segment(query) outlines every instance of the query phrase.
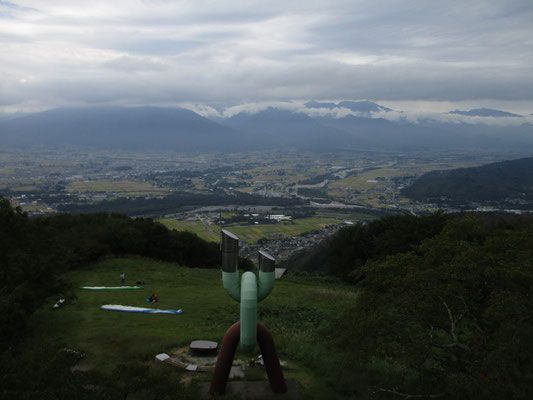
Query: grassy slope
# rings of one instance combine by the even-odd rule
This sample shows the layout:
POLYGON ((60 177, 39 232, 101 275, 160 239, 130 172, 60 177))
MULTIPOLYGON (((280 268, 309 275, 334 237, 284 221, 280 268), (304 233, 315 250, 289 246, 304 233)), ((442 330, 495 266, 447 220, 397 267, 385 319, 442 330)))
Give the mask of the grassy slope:
MULTIPOLYGON (((64 279, 73 283, 76 298, 68 301, 66 305, 54 312, 50 308, 55 299, 36 313, 33 319, 33 324, 35 335, 28 345, 28 350, 46 344, 69 347, 83 352, 87 355, 81 364, 109 374, 117 365, 134 363, 155 364, 154 355, 177 347, 186 346, 194 339, 205 339, 220 342, 226 329, 239 318, 239 305, 227 296, 222 286, 220 271, 216 270, 190 269, 171 264, 139 259, 109 259, 85 269, 67 274, 64 279), (144 299, 155 291, 162 301, 154 307, 161 308, 183 309, 183 315, 150 315, 99 310, 101 304, 116 304, 151 307, 144 299), (78 285, 118 285, 121 271, 126 273, 126 285, 141 280, 145 282, 144 289, 124 291, 90 291, 78 289, 78 285)), ((287 378, 298 380, 303 386, 304 397, 320 398, 316 393, 324 393, 324 399, 333 390, 320 376, 314 365, 308 365, 308 361, 328 352, 328 348, 322 348, 318 332, 327 317, 347 305, 355 303, 356 293, 352 288, 338 284, 328 284, 323 281, 290 276, 277 282, 271 295, 259 305, 259 319, 270 328, 276 341, 281 359, 288 362, 284 370, 287 378)), ((198 379, 210 380, 209 374, 197 374, 198 379)), ((244 354, 237 354, 237 358, 246 358, 244 354)), ((259 354, 256 347, 255 355, 259 354)))

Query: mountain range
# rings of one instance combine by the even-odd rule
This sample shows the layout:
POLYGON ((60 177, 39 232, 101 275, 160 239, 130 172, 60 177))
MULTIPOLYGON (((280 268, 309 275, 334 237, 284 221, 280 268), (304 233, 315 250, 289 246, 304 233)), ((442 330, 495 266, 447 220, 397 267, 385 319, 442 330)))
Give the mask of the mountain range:
POLYGON ((467 116, 490 117, 523 117, 520 115, 503 111, 485 108, 477 108, 479 109, 474 109, 466 111, 462 110, 455 110, 448 113, 451 114, 457 114, 467 116))
MULTIPOLYGON (((161 149, 177 151, 235 151, 272 148, 297 148, 316 151, 326 151, 344 149, 387 150, 444 149, 459 149, 472 148, 533 150, 533 126, 526 121, 518 125, 497 125, 462 123, 451 123, 428 119, 415 123, 403 119, 394 121, 382 118, 374 118, 372 114, 393 111, 388 108, 369 101, 343 101, 338 103, 310 101, 299 111, 270 107, 255 113, 241 112, 226 118, 209 119, 187 109, 154 107, 107 107, 63 108, 0 119, 0 139, 5 147, 38 145, 55 146, 64 144, 102 148, 145 149, 161 149), (346 109, 350 112, 335 116, 329 112, 314 112, 320 110, 346 109)), ((468 111, 455 110, 450 113, 468 116, 520 116, 502 111, 485 109, 475 109, 468 111)))
POLYGON ((0 122, 0 138, 5 145, 21 146, 36 145, 60 145, 65 144, 104 148, 145 149, 171 149, 177 151, 230 150, 230 143, 238 143, 242 138, 242 134, 203 117, 189 110, 174 108, 142 107, 129 108, 119 107, 96 107, 94 108, 71 108, 55 109, 0 122))

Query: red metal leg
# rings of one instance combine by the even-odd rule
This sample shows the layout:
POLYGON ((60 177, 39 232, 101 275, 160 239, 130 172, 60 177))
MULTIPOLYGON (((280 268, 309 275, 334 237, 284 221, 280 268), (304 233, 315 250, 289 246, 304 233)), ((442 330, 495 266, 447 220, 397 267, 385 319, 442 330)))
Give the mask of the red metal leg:
POLYGON ((237 322, 230 327, 224 336, 218 356, 213 378, 209 390, 209 394, 213 395, 218 394, 222 395, 225 391, 226 385, 232 365, 235 353, 240 337, 240 322, 237 322))
POLYGON ((265 368, 268 376, 271 388, 274 393, 283 393, 287 392, 287 387, 277 354, 273 338, 266 326, 260 323, 257 323, 257 338, 262 354, 263 359, 265 364, 265 368))

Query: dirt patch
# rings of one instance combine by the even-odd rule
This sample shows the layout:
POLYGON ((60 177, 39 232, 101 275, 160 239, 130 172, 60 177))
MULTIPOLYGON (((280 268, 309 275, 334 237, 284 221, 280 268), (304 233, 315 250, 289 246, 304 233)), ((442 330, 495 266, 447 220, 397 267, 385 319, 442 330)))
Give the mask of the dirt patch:
POLYGON ((171 350, 170 353, 171 357, 180 361, 184 363, 197 365, 200 367, 213 367, 216 365, 217 355, 200 355, 191 353, 188 346, 184 347, 171 350))
POLYGON ((184 386, 189 386, 193 380, 194 380, 195 376, 191 374, 185 374, 184 376, 183 374, 180 380, 180 384, 184 386))
MULTIPOLYGON (((189 347, 185 346, 186 347, 177 348, 170 350, 168 354, 170 357, 163 362, 173 365, 182 369, 186 369, 190 365, 198 367, 193 371, 200 372, 214 371, 217 360, 217 355, 200 355, 190 352, 189 347)), ((249 360, 236 359, 232 362, 234 366, 249 366, 249 360)))
POLYGON ((85 372, 90 371, 94 369, 94 365, 90 364, 91 363, 83 362, 83 361, 78 364, 72 367, 71 366, 71 371, 74 372, 85 372))

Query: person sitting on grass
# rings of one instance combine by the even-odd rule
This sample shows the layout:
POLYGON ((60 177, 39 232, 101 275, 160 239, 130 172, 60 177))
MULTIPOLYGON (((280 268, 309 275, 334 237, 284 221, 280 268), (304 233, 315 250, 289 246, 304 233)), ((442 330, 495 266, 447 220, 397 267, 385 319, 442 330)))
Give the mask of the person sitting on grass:
POLYGON ((158 296, 155 293, 151 295, 150 298, 147 299, 147 301, 152 302, 158 302, 159 300, 158 296))

